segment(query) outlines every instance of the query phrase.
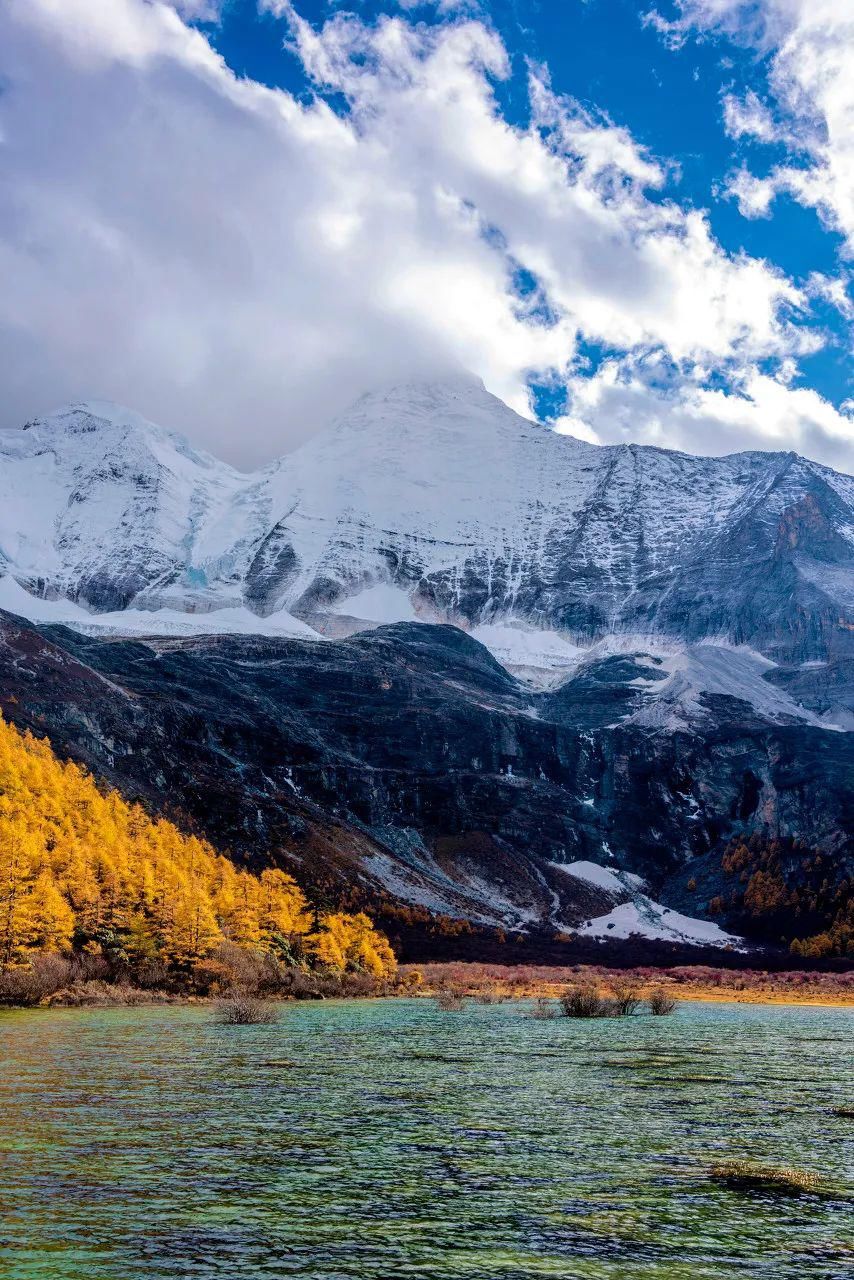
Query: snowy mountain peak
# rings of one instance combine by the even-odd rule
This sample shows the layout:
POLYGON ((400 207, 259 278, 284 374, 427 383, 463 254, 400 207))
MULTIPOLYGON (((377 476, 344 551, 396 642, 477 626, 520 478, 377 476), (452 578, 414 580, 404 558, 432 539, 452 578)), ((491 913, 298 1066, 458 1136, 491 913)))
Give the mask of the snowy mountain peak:
POLYGON ((439 377, 419 377, 378 385, 365 392, 355 403, 354 408, 370 402, 393 402, 411 407, 420 399, 425 399, 435 404, 472 400, 490 395, 482 379, 472 374, 461 371, 439 377))
POLYGON ((373 449, 390 436, 389 445, 398 451, 411 446, 415 438, 423 433, 422 449, 429 449, 432 435, 436 437, 435 447, 451 444, 457 436, 461 445, 467 439, 489 449, 505 446, 516 438, 531 433, 537 437, 553 435, 550 430, 521 416, 488 391, 480 379, 461 376, 442 381, 422 380, 384 386, 367 393, 334 420, 326 431, 305 445, 297 452, 310 456, 328 447, 338 447, 342 437, 351 434, 369 438, 373 449))
POLYGON ((530 652, 546 647, 560 659, 612 635, 661 636, 687 643, 722 638, 786 662, 826 661, 854 647, 854 480, 788 455, 751 453, 711 459, 637 446, 599 447, 555 433, 518 415, 472 378, 412 381, 372 391, 306 445, 256 474, 242 474, 129 410, 96 400, 70 406, 17 431, 0 432, 0 566, 29 593, 101 611, 168 609, 190 615, 235 609, 269 627, 292 616, 330 634, 398 620, 450 621, 530 652))
POLYGON ((133 410, 113 402, 104 400, 85 400, 62 406, 42 418, 27 423, 24 429, 29 430, 41 426, 50 429, 72 431, 92 431, 112 427, 156 435, 167 435, 164 430, 133 410))
MULTIPOLYGON (((82 454, 88 448, 107 448, 119 439, 129 439, 165 441, 176 437, 133 411, 110 402, 94 400, 74 403, 61 407, 44 416, 27 422, 23 428, 27 447, 32 449, 36 441, 46 447, 78 450, 82 454), (92 437, 88 443, 78 443, 81 437, 92 437)), ((2 437, 6 443, 12 444, 18 432, 5 432, 2 437)))
POLYGON ((24 450, 32 450, 40 445, 68 454, 74 464, 84 463, 87 453, 116 448, 120 445, 136 450, 149 450, 165 463, 169 453, 205 467, 231 469, 203 451, 198 450, 180 433, 168 430, 152 422, 139 413, 113 402, 101 400, 87 400, 63 406, 43 417, 30 420, 18 431, 0 432, 0 445, 5 449, 14 449, 17 442, 24 450), (89 438, 80 444, 81 437, 89 438))

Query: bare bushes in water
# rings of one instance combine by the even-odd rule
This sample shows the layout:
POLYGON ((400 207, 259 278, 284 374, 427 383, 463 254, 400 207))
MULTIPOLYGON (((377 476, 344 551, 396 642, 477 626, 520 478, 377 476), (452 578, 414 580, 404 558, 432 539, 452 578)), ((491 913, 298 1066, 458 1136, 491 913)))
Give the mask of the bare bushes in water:
POLYGON ((650 1012, 654 1015, 659 1016, 671 1015, 676 1009, 677 1005, 676 999, 662 988, 658 987, 653 990, 650 994, 648 1000, 650 1012))
MULTIPOLYGON (((607 1018, 631 1016, 639 1012, 644 1001, 638 985, 628 982, 619 982, 614 984, 612 996, 605 996, 596 983, 586 983, 571 987, 560 997, 559 1005, 563 1016, 571 1018, 607 1018)), ((654 1015, 672 1014, 677 1006, 676 1000, 660 987, 653 990, 647 998, 649 1012, 654 1015)))
POLYGON ((603 997, 597 985, 590 983, 570 988, 559 998, 563 1016, 571 1018, 594 1018, 615 1016, 615 1007, 613 1002, 603 997))
POLYGON ((613 995, 612 1000, 615 1016, 629 1016, 636 1013, 642 1004, 642 991, 638 984, 627 981, 621 981, 613 983, 613 995))
POLYGON ((250 992, 235 991, 218 1001, 215 1006, 216 1020, 225 1025, 260 1025, 276 1023, 279 1016, 279 1008, 274 1004, 250 992))
POLYGON ((556 1002, 544 996, 540 996, 535 1001, 533 1007, 530 1012, 530 1017, 537 1020, 550 1020, 558 1017, 558 1006, 556 1002))
POLYGON ((437 991, 434 998, 436 1007, 443 1012, 457 1012, 462 1010, 464 1004, 462 994, 454 989, 445 989, 437 991))

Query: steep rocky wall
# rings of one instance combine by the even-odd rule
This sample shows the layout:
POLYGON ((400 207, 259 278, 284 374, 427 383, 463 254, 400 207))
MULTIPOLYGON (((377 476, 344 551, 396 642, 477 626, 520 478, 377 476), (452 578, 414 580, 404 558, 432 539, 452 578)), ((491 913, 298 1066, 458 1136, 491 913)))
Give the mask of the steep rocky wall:
POLYGON ((517 683, 480 645, 454 628, 399 624, 336 643, 232 637, 143 643, 85 638, 62 628, 37 628, 4 614, 0 634, 0 701, 6 718, 49 735, 56 748, 155 808, 180 814, 243 858, 273 857, 332 895, 354 886, 471 919, 530 928, 566 926, 608 908, 609 899, 556 867, 582 859, 641 873, 657 891, 680 869, 742 830, 794 836, 849 865, 854 847, 854 736, 802 723, 770 724, 740 700, 708 694, 705 718, 690 730, 659 732, 625 720, 636 692, 632 660, 610 661, 578 687, 538 694, 517 683))

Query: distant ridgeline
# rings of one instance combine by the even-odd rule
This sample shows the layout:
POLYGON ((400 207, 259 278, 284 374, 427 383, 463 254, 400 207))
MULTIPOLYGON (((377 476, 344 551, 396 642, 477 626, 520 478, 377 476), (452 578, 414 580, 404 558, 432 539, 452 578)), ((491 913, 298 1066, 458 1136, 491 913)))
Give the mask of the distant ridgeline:
POLYGON ((315 915, 294 879, 278 869, 266 869, 258 876, 238 868, 203 839, 182 834, 169 820, 151 820, 139 806, 127 803, 116 791, 101 791, 83 768, 57 760, 48 742, 23 734, 0 719, 0 969, 21 965, 40 953, 76 950, 135 963, 154 959, 181 970, 208 956, 223 942, 340 972, 363 971, 380 977, 394 970, 395 960, 388 942, 363 913, 315 915))

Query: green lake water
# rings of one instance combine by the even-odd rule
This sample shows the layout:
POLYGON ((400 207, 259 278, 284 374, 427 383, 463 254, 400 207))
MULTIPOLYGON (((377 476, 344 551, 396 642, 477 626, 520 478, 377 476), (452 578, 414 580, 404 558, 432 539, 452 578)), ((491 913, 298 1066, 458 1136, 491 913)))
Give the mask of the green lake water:
POLYGON ((428 999, 287 1004, 276 1026, 218 1026, 206 1008, 185 1006, 114 1010, 0 1012, 0 1277, 4 1280, 253 1280, 296 1276, 324 1280, 514 1280, 534 1277, 729 1280, 739 1277, 850 1279, 854 1273, 851 1184, 854 1121, 831 1115, 832 1107, 854 1104, 853 1016, 843 1009, 690 1004, 668 1018, 637 1017, 610 1021, 533 1020, 527 1004, 469 1005, 460 1013, 440 1013, 428 999), (706 1174, 711 1161, 737 1156, 814 1170, 827 1179, 826 1195, 747 1194, 717 1185, 706 1174))

